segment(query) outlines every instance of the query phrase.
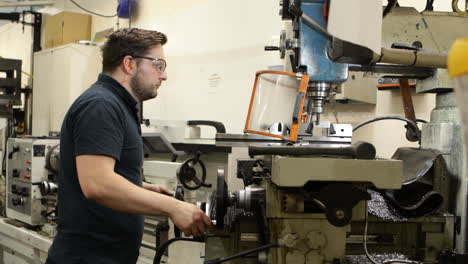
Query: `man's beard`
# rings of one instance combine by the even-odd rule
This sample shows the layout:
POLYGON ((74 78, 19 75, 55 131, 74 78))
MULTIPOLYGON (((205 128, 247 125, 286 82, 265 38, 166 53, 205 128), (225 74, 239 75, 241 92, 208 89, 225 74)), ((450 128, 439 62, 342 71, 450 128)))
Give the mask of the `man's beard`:
POLYGON ((132 91, 134 95, 139 101, 143 101, 151 99, 156 97, 157 95, 156 87, 154 85, 146 84, 143 81, 139 74, 135 75, 137 76, 131 78, 129 83, 132 91))

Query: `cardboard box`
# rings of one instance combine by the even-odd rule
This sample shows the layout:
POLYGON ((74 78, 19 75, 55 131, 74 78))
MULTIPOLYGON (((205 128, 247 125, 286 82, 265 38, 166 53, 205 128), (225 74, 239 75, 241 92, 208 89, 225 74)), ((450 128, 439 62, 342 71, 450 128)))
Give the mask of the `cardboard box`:
POLYGON ((47 49, 63 45, 70 43, 75 43, 81 40, 90 40, 91 34, 91 16, 85 14, 69 12, 62 12, 57 15, 46 17, 45 21, 44 40, 44 48, 47 49))

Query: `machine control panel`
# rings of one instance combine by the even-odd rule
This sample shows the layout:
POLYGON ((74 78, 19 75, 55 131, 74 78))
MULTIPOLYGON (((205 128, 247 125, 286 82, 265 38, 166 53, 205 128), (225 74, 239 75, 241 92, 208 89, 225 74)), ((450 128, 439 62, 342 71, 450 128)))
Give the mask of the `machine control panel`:
POLYGON ((15 219, 31 225, 41 225, 47 221, 45 216, 50 209, 47 205, 41 192, 40 185, 44 182, 54 182, 56 172, 49 168, 51 163, 50 158, 58 159, 58 149, 59 139, 16 138, 10 138, 7 143, 7 155, 6 159, 7 181, 7 198, 6 205, 7 217, 15 219))

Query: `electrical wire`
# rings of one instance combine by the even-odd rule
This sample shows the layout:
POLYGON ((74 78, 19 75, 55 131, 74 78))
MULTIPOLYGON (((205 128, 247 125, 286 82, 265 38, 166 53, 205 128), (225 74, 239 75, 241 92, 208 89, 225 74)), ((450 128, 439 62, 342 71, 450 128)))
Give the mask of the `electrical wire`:
POLYGON ((427 0, 426 2, 426 6, 424 10, 425 11, 432 11, 434 10, 433 6, 434 0, 427 0))
POLYGON ((221 258, 210 260, 208 260, 204 261, 204 264, 217 264, 229 261, 235 259, 240 258, 244 256, 251 255, 249 254, 260 252, 269 249, 273 247, 278 247, 278 244, 271 243, 271 244, 264 245, 253 249, 243 251, 231 256, 221 258))
MULTIPOLYGON (((386 116, 382 117, 379 117, 368 120, 361 123, 357 125, 353 128, 353 132, 358 129, 366 125, 377 121, 386 120, 400 120, 405 122, 409 125, 416 131, 419 133, 420 131, 418 127, 415 122, 409 119, 403 117, 397 116, 386 116)), ((422 122, 426 122, 426 123, 428 122, 424 120, 420 120, 422 122)))
POLYGON ((69 0, 79 8, 87 12, 97 16, 110 18, 112 17, 116 17, 117 15, 118 14, 110 15, 105 15, 94 12, 87 9, 83 7, 77 3, 73 0, 69 0))
POLYGON ((428 123, 428 121, 421 119, 416 119, 416 122, 421 123, 428 123))
POLYGON ((179 241, 198 242, 204 242, 198 238, 186 238, 178 237, 169 240, 164 243, 159 247, 156 250, 156 254, 153 261, 153 264, 160 264, 163 255, 166 251, 169 246, 173 243, 179 241))
POLYGON ((468 12, 463 11, 459 9, 458 4, 459 0, 452 0, 452 7, 453 11, 457 12, 459 14, 464 16, 468 16, 468 12))
POLYGON ((31 74, 24 71, 21 71, 22 73, 28 76, 33 79, 34 79, 34 76, 31 74))
POLYGON ((410 260, 396 259, 385 260, 385 261, 379 263, 374 259, 372 257, 369 253, 367 247, 367 240, 368 220, 368 205, 366 201, 365 204, 365 222, 363 238, 363 245, 366 256, 373 264, 395 264, 399 263, 404 264, 431 264, 435 262, 423 262, 410 260))

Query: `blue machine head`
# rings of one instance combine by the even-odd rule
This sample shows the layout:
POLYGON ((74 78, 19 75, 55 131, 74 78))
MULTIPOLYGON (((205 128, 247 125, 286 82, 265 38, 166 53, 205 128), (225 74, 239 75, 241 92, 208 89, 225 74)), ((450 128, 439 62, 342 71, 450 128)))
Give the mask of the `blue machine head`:
MULTIPOLYGON (((331 38, 323 33, 312 27, 305 22, 303 18, 301 18, 294 22, 298 24, 297 28, 299 29, 299 40, 298 61, 298 71, 304 70, 302 71, 310 76, 310 81, 321 82, 341 83, 346 81, 348 76, 348 65, 346 64, 333 62, 327 55, 329 49, 331 45, 331 38)), ((326 28, 326 24, 324 16, 326 13, 326 0, 300 0, 298 1, 298 6, 302 12, 313 19, 323 27, 326 28)))
POLYGON ((281 33, 280 47, 266 47, 266 50, 279 50, 283 59, 286 54, 286 50, 291 50, 293 51, 287 59, 290 60, 293 71, 309 75, 309 84, 307 92, 307 105, 306 110, 308 114, 309 124, 312 120, 313 116, 316 116, 316 122, 319 123, 320 115, 323 111, 323 105, 328 99, 331 90, 347 80, 348 74, 348 64, 340 63, 332 61, 328 55, 331 47, 332 38, 326 30, 327 0, 282 0, 280 4, 282 6, 281 15, 284 20, 292 20, 292 34, 281 33), (293 36, 288 39, 286 35, 293 36))

